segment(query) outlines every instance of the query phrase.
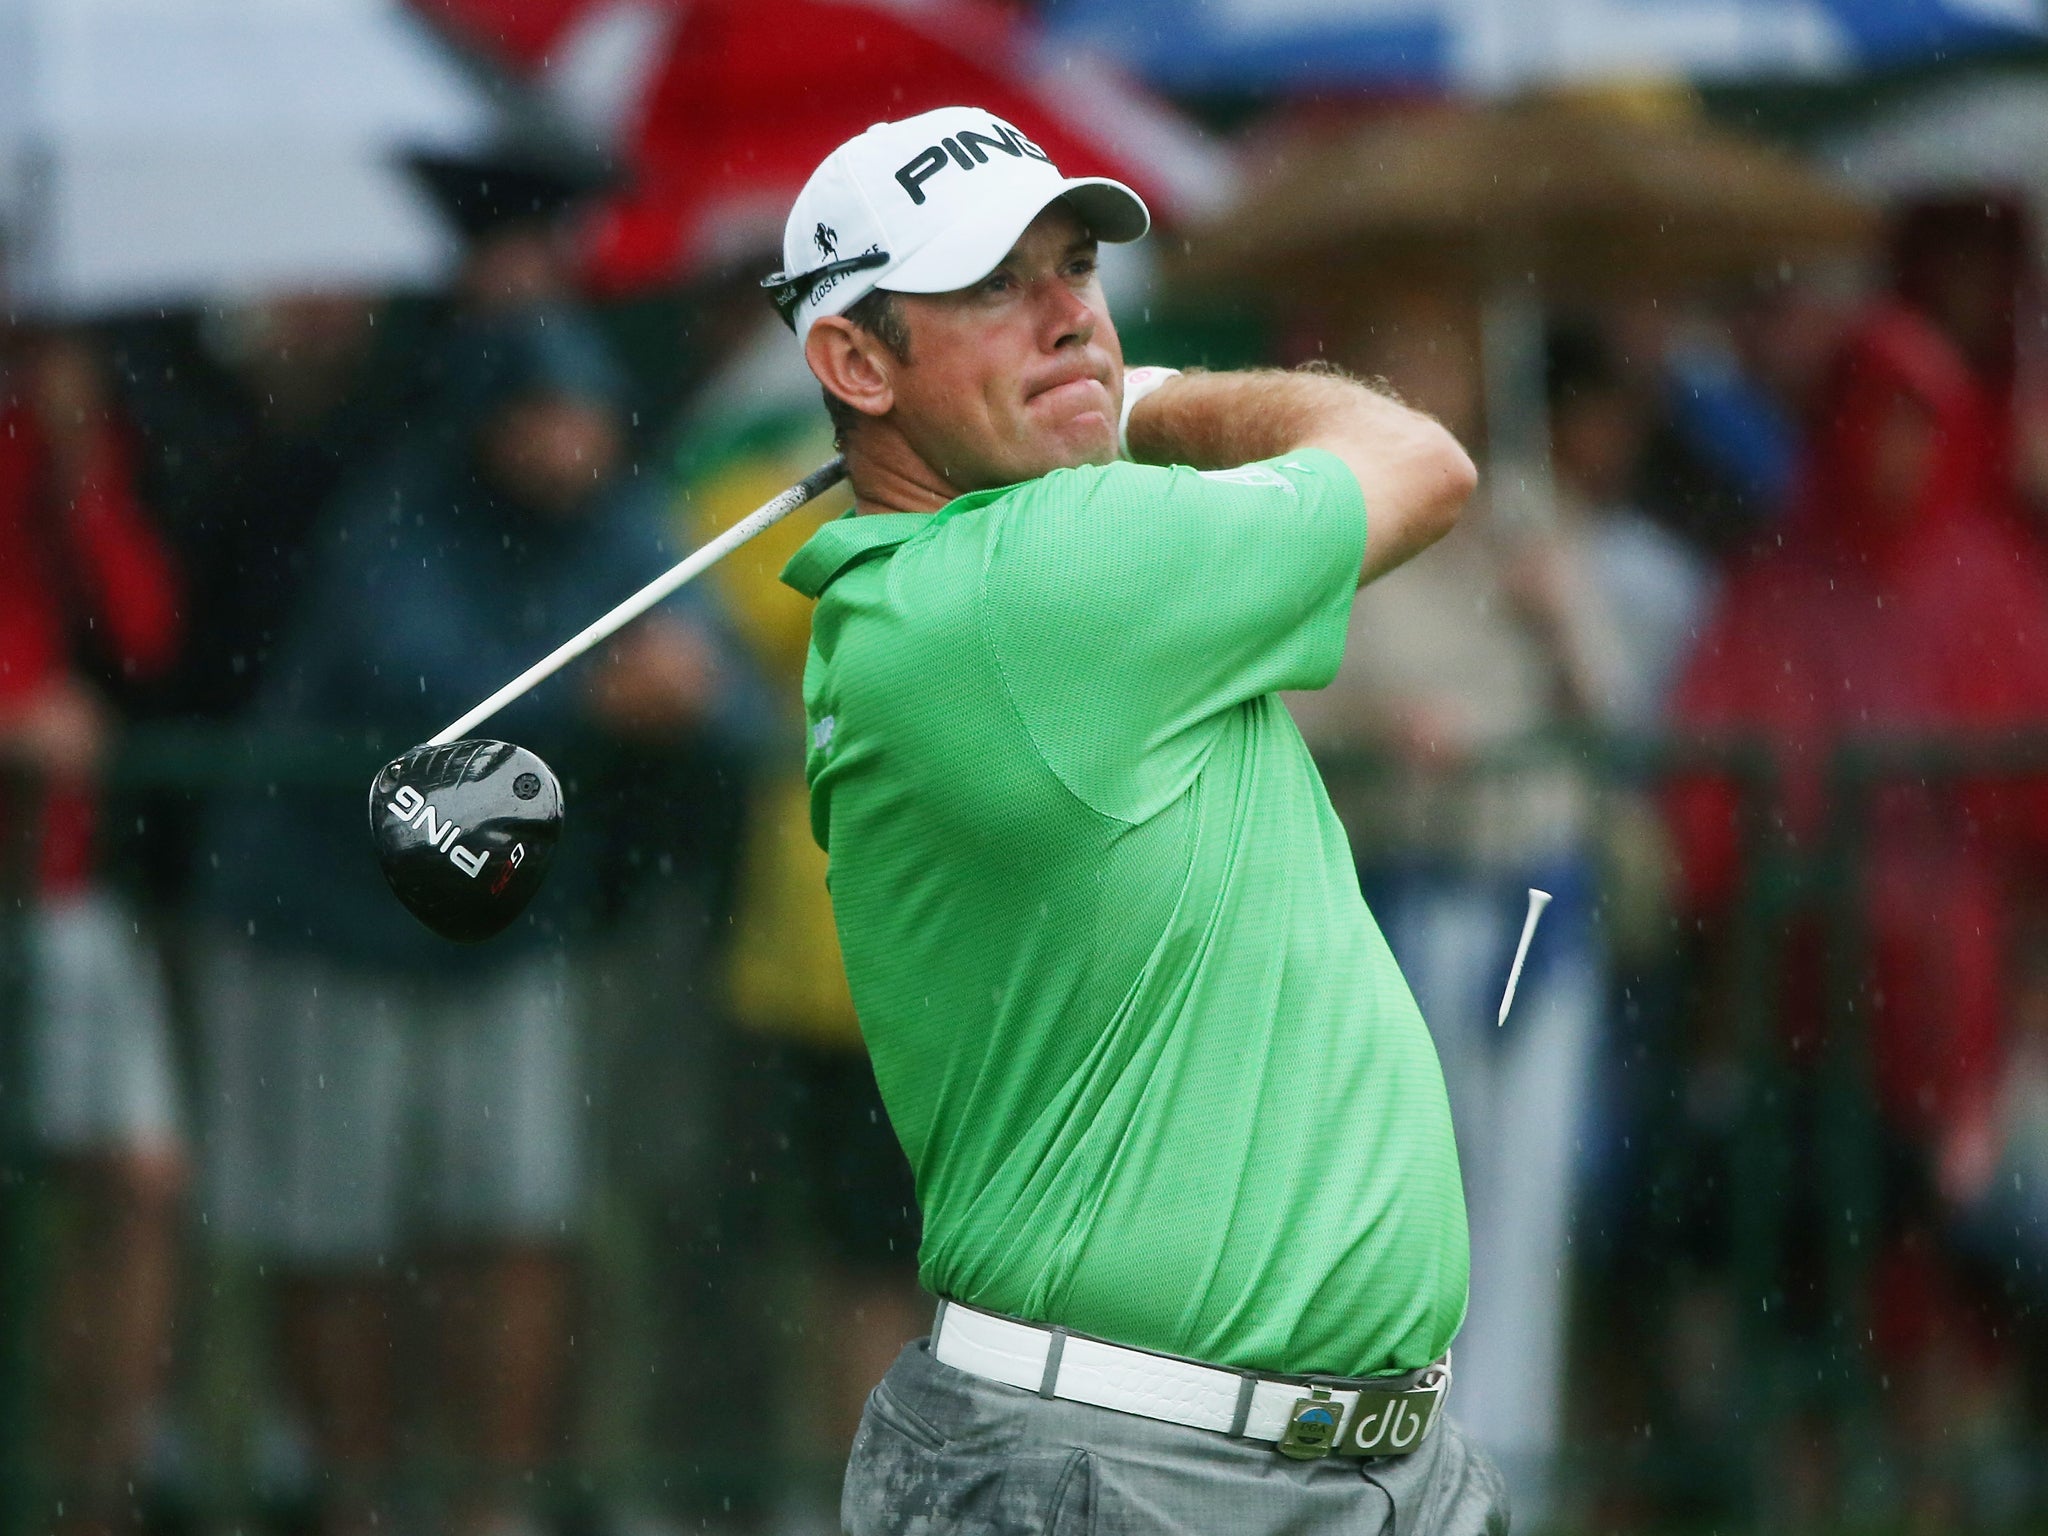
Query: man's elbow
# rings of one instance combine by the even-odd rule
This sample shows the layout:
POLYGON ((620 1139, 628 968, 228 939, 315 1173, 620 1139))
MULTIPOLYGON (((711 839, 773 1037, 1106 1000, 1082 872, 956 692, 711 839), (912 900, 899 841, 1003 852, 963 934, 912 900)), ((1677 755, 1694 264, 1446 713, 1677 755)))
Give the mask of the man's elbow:
POLYGON ((1361 478, 1367 509, 1368 539, 1359 577, 1361 586, 1385 575, 1426 550, 1451 531, 1477 487, 1477 472, 1469 456, 1450 433, 1431 421, 1409 439, 1376 486, 1361 478))
POLYGON ((1423 448, 1418 473, 1421 533, 1425 544, 1434 543, 1452 530, 1478 487, 1478 471, 1469 454, 1450 431, 1432 423, 1428 442, 1423 448))

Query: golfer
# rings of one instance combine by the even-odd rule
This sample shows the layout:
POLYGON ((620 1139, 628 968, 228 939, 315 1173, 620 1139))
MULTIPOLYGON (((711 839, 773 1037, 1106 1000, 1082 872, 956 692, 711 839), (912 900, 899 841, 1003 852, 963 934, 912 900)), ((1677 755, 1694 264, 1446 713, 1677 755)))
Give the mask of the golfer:
POLYGON ((1320 373, 1128 374, 1097 275, 1097 243, 1142 237, 1147 209, 1116 181, 1064 178, 1035 144, 984 110, 951 108, 872 128, 827 156, 794 204, 773 289, 837 422, 859 507, 801 548, 783 578, 816 601, 806 679, 807 773, 851 989, 888 1112, 913 1167, 924 1224, 920 1278, 942 1300, 931 1338, 908 1346, 869 1399, 845 1483, 842 1518, 849 1533, 1481 1532, 1507 1529, 1498 1476, 1447 1418, 1448 1350, 1466 1305, 1468 1240, 1447 1101, 1429 1034, 1360 894, 1344 831, 1276 691, 1323 687, 1337 670, 1355 591, 1440 538, 1475 488, 1472 463, 1437 424, 1363 384, 1320 373))

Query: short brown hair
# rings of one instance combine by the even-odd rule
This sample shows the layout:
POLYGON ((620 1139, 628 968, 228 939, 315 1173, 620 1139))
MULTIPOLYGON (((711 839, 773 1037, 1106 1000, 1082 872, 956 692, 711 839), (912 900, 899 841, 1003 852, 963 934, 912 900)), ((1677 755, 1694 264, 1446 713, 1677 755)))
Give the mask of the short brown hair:
MULTIPOLYGON (((895 292, 875 288, 844 311, 844 318, 871 335, 899 362, 908 362, 910 354, 910 339, 907 318, 895 292)), ((835 446, 843 449, 849 434, 863 418, 863 414, 821 385, 825 408, 834 428, 835 446)))

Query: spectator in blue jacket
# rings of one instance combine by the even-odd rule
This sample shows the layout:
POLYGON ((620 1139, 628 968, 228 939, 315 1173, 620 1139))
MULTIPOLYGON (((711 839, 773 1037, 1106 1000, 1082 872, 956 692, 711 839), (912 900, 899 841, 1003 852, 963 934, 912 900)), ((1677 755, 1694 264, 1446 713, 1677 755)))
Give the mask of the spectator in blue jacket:
POLYGON ((431 1279, 444 1448, 469 1470, 448 1521, 456 1532, 518 1531, 531 1521, 518 1492, 557 1451, 571 1265, 585 1154, 578 1004, 563 946, 576 914, 594 907, 599 873, 576 824, 576 774, 610 738, 660 739, 739 728, 710 614, 688 592, 506 710, 487 729, 548 757, 570 786, 571 812, 551 882, 515 927, 485 947, 454 947, 422 930, 385 889, 369 853, 362 789, 382 760, 431 733, 668 565, 656 515, 628 493, 615 371, 588 326, 569 310, 536 309, 473 328, 443 407, 463 419, 415 435, 334 506, 322 525, 308 599, 275 659, 254 717, 266 732, 304 736, 335 765, 338 787, 247 789, 216 804, 202 851, 202 905, 215 922, 202 979, 209 1083, 204 1198, 209 1234, 258 1257, 278 1283, 285 1378, 323 1477, 322 1536, 389 1530, 389 1477, 398 1446, 392 1326, 394 1277, 416 1273, 431 1279))

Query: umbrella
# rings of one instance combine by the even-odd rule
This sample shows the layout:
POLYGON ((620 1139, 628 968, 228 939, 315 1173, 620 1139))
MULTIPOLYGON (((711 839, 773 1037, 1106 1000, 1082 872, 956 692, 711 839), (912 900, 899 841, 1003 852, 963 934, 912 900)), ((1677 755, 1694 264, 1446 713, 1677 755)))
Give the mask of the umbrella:
POLYGON ((453 237, 396 158, 403 149, 460 149, 487 134, 494 117, 487 94, 452 65, 426 29, 392 0, 0 0, 0 223, 9 303, 61 315, 187 303, 230 293, 428 283, 440 276, 455 255, 453 237))
POLYGON ((420 0, 428 12, 526 66, 575 76, 589 90, 590 37, 636 36, 660 51, 657 63, 629 57, 615 61, 644 82, 624 116, 629 187, 600 207, 589 229, 589 270, 598 287, 616 291, 658 284, 775 249, 788 207, 810 171, 833 147, 875 122, 955 103, 980 105, 1024 128, 1068 174, 1109 174, 1133 183, 1166 219, 1216 206, 1229 187, 1228 159, 1128 80, 1084 57, 1046 55, 1009 11, 987 0, 916 4, 871 0, 642 0, 628 8, 598 0, 546 0, 532 8, 505 0, 420 0), (622 35, 620 17, 636 14, 659 22, 622 35))
POLYGON ((1181 91, 1283 91, 1370 86, 1506 95, 1537 86, 1678 76, 1704 81, 1838 77, 2041 40, 2048 25, 2037 0, 1560 0, 1056 0, 1051 12, 1056 40, 1106 52, 1162 88, 1181 91))
POLYGON ((1883 111, 1875 119, 1824 144, 1818 158, 1840 170, 1845 182, 1887 199, 1994 189, 2022 195, 2037 211, 2048 210, 2048 80, 2037 76, 1977 76, 1925 89, 1883 111))
POLYGON ((1851 193, 1787 156, 1669 109, 1669 97, 1579 97, 1480 109, 1434 108, 1284 135, 1250 158, 1244 181, 1255 189, 1221 219, 1187 232, 1179 280, 1198 289, 1236 281, 1269 285, 1283 271, 1292 290, 1355 290, 1379 279, 1419 276, 1486 294, 1483 337, 1489 444, 1496 462, 1515 465, 1532 480, 1538 503, 1546 496, 1547 435, 1541 364, 1544 303, 1548 299, 1665 292, 1860 246, 1873 231, 1873 215, 1851 193))
POLYGON ((1244 183, 1255 189, 1212 225, 1190 231, 1182 275, 1198 279, 1304 265, 1379 266, 1474 278, 1531 277, 1548 293, 1659 290, 1852 247, 1871 232, 1871 214, 1854 195, 1787 154, 1668 108, 1667 98, 1554 98, 1489 109, 1433 108, 1286 134, 1250 156, 1244 183))

